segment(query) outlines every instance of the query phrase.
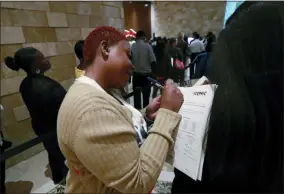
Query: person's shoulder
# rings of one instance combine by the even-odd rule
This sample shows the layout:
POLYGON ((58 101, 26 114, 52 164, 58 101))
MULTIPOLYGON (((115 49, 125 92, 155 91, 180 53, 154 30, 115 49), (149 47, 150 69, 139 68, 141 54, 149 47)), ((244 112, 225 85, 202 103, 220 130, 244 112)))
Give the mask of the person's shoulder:
POLYGON ((136 41, 132 43, 131 46, 132 47, 136 47, 137 46, 137 42, 136 41))
POLYGON ((61 84, 55 80, 47 76, 40 76, 41 83, 45 85, 45 86, 50 88, 53 89, 61 89, 65 90, 61 84))
POLYGON ((102 105, 109 104, 110 104, 110 101, 109 94, 104 91, 103 91, 88 84, 82 83, 78 83, 75 81, 70 87, 66 95, 66 101, 68 101, 69 105, 74 104, 72 103, 77 103, 81 104, 80 106, 86 105, 88 104, 92 104, 93 107, 98 107, 102 105))
POLYGON ((90 85, 82 83, 77 83, 75 82, 69 89, 61 105, 59 113, 61 118, 64 117, 69 114, 73 117, 79 118, 88 112, 93 112, 94 116, 96 113, 94 112, 99 112, 103 110, 107 110, 120 114, 118 103, 117 101, 116 101, 109 95, 105 92, 90 85), (77 115, 73 115, 74 112, 77 115))
POLYGON ((98 89, 88 84, 82 83, 78 83, 76 80, 70 87, 68 91, 67 95, 72 96, 79 99, 79 97, 83 97, 87 95, 88 96, 99 96, 101 93, 102 92, 98 89))
POLYGON ((137 48, 137 43, 135 42, 131 44, 131 51, 135 51, 137 48))
POLYGON ((35 75, 33 76, 27 76, 25 80, 33 82, 36 84, 37 82, 38 84, 45 83, 52 83, 50 84, 59 83, 57 82, 51 78, 47 76, 43 75, 35 75))
POLYGON ((27 76, 24 78, 23 78, 22 82, 21 80, 20 88, 23 87, 30 82, 32 82, 32 79, 28 79, 30 78, 27 76))
POLYGON ((51 78, 47 77, 43 75, 29 75, 31 76, 26 76, 22 81, 20 87, 20 92, 21 92, 28 89, 31 90, 40 90, 45 89, 51 87, 54 83, 51 78))

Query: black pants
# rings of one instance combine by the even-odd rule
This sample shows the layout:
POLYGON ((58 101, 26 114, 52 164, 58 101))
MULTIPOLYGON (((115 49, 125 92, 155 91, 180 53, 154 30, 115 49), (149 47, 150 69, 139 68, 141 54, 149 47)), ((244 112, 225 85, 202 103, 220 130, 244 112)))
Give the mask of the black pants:
POLYGON ((209 193, 210 189, 208 189, 209 185, 208 185, 197 180, 197 181, 194 180, 189 177, 182 172, 175 168, 174 171, 175 177, 173 181, 172 186, 171 192, 172 194, 189 193, 209 193))
MULTIPOLYGON (((192 63, 194 64, 191 64, 190 69, 190 79, 194 79, 194 78, 195 70, 194 72, 196 63, 192 63)), ((191 62, 193 62, 193 61, 199 53, 192 53, 190 59, 191 57, 191 62)))
POLYGON ((150 96, 151 90, 150 84, 151 84, 147 79, 148 76, 152 77, 152 75, 151 73, 147 74, 138 73, 134 72, 133 75, 133 81, 134 99, 134 107, 139 110, 142 109, 141 104, 141 90, 137 89, 140 88, 146 88, 142 92, 143 96, 143 108, 145 108, 149 103, 150 96), (145 87, 149 87, 147 88, 145 87))
MULTIPOLYGON (((0 186, 0 192, 1 194, 5 194, 5 161, 4 161, 2 162, 1 163, 0 170, 1 172, 0 183, 1 181, 0 186)), ((4 152, 4 150, 2 146, 1 149, 1 156, 4 152)))
POLYGON ((176 83, 183 83, 184 79, 184 70, 180 70, 173 67, 172 67, 170 71, 170 78, 176 83))
POLYGON ((59 147, 56 134, 49 139, 43 141, 43 144, 48 154, 49 165, 50 165, 51 170, 54 183, 58 183, 63 180, 66 176, 68 171, 68 169, 65 164, 65 158, 62 153, 59 147))

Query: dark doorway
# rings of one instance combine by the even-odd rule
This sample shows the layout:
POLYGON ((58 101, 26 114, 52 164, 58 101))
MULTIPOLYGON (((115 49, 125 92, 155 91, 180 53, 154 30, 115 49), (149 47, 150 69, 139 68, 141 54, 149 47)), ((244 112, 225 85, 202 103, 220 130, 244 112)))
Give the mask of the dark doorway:
POLYGON ((137 32, 138 30, 142 30, 146 33, 147 39, 151 38, 151 6, 150 2, 144 1, 138 1, 140 2, 134 1, 124 1, 123 4, 124 9, 125 29, 129 30, 131 28, 137 32))

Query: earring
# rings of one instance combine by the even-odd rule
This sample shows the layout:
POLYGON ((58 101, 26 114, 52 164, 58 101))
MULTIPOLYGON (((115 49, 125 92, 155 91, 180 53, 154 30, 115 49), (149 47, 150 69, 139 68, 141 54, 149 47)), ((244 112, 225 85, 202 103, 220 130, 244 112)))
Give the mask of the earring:
POLYGON ((38 69, 36 69, 36 74, 39 74, 40 72, 40 70, 38 69))

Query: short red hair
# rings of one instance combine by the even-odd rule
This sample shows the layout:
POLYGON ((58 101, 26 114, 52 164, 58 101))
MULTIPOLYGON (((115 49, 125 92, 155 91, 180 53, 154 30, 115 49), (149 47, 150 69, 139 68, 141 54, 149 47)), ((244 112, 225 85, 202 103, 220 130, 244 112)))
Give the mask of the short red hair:
POLYGON ((91 64, 94 60, 96 55, 96 51, 103 40, 107 41, 110 46, 115 44, 122 40, 126 40, 126 39, 125 35, 116 29, 112 27, 108 26, 99 26, 101 27, 97 27, 91 32, 90 33, 85 40, 84 45, 84 49, 83 53, 84 59, 84 64, 82 68, 85 68, 91 64))

